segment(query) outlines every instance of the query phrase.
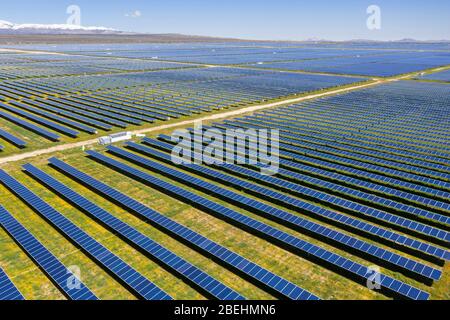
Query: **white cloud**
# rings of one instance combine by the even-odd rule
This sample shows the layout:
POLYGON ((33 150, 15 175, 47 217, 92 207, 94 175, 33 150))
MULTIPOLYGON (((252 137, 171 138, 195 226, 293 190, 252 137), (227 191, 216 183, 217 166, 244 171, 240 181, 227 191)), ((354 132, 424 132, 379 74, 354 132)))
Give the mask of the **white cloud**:
POLYGON ((134 18, 138 18, 142 16, 142 12, 138 10, 136 10, 130 13, 126 13, 125 16, 128 17, 134 18))

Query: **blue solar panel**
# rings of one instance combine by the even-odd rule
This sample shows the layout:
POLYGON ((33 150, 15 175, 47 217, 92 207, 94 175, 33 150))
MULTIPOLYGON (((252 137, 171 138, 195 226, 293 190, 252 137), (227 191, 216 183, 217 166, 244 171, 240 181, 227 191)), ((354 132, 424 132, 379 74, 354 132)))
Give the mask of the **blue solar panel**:
MULTIPOLYGON (((127 165, 102 155, 94 151, 86 151, 89 156, 110 167, 134 177, 139 181, 143 181, 165 192, 182 199, 186 202, 200 208, 206 212, 210 212, 230 221, 240 227, 251 230, 255 233, 261 236, 266 240, 270 240, 276 243, 282 243, 285 247, 310 257, 313 257, 325 263, 332 263, 334 268, 340 269, 342 272, 351 274, 366 282, 369 277, 369 273, 368 268, 364 266, 300 239, 280 230, 230 209, 184 189, 178 187, 133 168, 127 165), (332 262, 332 259, 337 262, 332 262)), ((428 299, 429 294, 385 275, 380 275, 381 280, 380 283, 383 288, 395 294, 412 299, 428 299), (405 295, 398 289, 401 287, 406 287, 408 293, 405 295)), ((189 179, 194 178, 189 175, 185 178, 189 179)))
MULTIPOLYGON (((450 240, 450 233, 441 229, 437 228, 392 214, 361 204, 322 192, 313 190, 306 188, 302 188, 304 195, 311 197, 312 196, 321 202, 328 202, 345 209, 353 213, 385 224, 391 227, 395 227, 402 230, 412 231, 415 235, 424 237, 424 236, 433 241, 446 245, 450 240), (306 194, 305 192, 309 190, 306 194)), ((159 136, 164 140, 171 141, 170 137, 162 135, 159 136)), ((281 160, 282 165, 286 163, 281 160)))
POLYGON ((138 297, 149 300, 153 300, 172 299, 167 294, 110 251, 57 211, 23 185, 0 169, 0 181, 23 201, 37 212, 57 229, 62 234, 72 241, 81 248, 95 261, 116 277, 118 281, 123 283, 138 297))
MULTIPOLYGON (((433 172, 433 174, 438 176, 438 179, 430 178, 413 173, 403 171, 370 163, 352 159, 342 156, 341 155, 346 153, 340 150, 340 151, 334 154, 326 152, 327 147, 322 147, 317 145, 307 147, 304 143, 298 142, 303 146, 294 146, 281 143, 280 148, 289 151, 301 154, 308 154, 309 156, 316 157, 320 159, 330 160, 334 162, 356 168, 363 169, 367 171, 396 177, 402 179, 413 181, 415 183, 438 188, 450 189, 450 183, 440 180, 448 176, 445 173, 433 172)), ((247 128, 267 128, 267 125, 265 126, 258 125, 258 121, 252 120, 250 124, 238 119, 231 122, 240 127, 247 128)), ((353 153, 347 153, 352 155, 352 158, 358 157, 353 153)), ((228 121, 223 121, 226 123, 231 123, 228 121)), ((285 155, 281 151, 280 154, 285 155)), ((426 171, 425 169, 420 171, 426 171)))
MULTIPOLYGON (((0 301, 10 300, 25 300, 25 299, 18 289, 15 286, 8 277, 4 271, 0 268, 0 301)), ((2 210, 0 206, 0 211, 2 210)))
POLYGON ((92 134, 96 134, 97 130, 93 128, 71 120, 64 117, 62 117, 58 116, 53 113, 47 112, 34 107, 32 107, 21 102, 13 101, 8 102, 12 104, 21 108, 42 116, 64 124, 85 132, 92 134))
MULTIPOLYGON (((189 175, 171 169, 113 146, 109 146, 108 149, 112 153, 125 159, 136 163, 149 169, 177 179, 197 189, 219 198, 238 205, 251 211, 256 212, 267 218, 279 221, 284 225, 305 231, 322 240, 327 240, 332 242, 354 250, 364 256, 367 255, 373 259, 389 265, 393 265, 406 271, 431 280, 439 280, 442 272, 416 261, 410 259, 406 259, 405 263, 399 263, 403 258, 399 255, 389 251, 355 238, 300 217, 253 199, 228 190, 202 180, 192 177, 188 179, 189 175)), ((242 190, 254 190, 258 193, 264 190, 263 188, 232 177, 227 177, 223 174, 214 171, 200 166, 190 165, 188 166, 197 173, 201 172, 216 181, 221 179, 227 183, 235 184, 242 190)), ((145 152, 148 148, 143 147, 136 144, 128 143, 128 145, 145 152)), ((308 206, 306 202, 298 201, 302 208, 308 206)), ((171 162, 170 157, 168 157, 167 161, 171 162)), ((272 195, 271 190, 267 194, 272 195)))
POLYGON ((81 110, 85 110, 91 112, 113 119, 117 120, 124 123, 130 123, 136 125, 141 125, 142 123, 141 121, 123 114, 123 112, 115 112, 105 111, 104 108, 98 107, 100 106, 94 107, 89 107, 88 105, 68 100, 64 98, 59 98, 57 101, 62 104, 77 108, 81 110))
MULTIPOLYGON (((246 181, 240 180, 221 174, 216 171, 199 166, 187 165, 184 167, 195 169, 196 172, 206 174, 214 177, 213 179, 236 187, 240 190, 244 190, 253 191, 256 195, 265 199, 270 199, 289 208, 293 208, 300 212, 308 212, 320 217, 333 221, 342 226, 346 226, 381 238, 397 245, 399 244, 444 260, 450 260, 450 252, 440 248, 406 236, 341 214, 300 200, 289 196, 246 181)), ((216 167, 219 169, 227 171, 250 180, 254 180, 294 194, 303 195, 301 192, 304 188, 291 182, 274 177, 263 175, 243 167, 231 164, 224 164, 216 167)), ((172 163, 171 157, 132 142, 125 144, 136 151, 158 158, 157 159, 172 163)), ((146 138, 142 141, 147 144, 169 152, 172 150, 172 145, 161 142, 153 139, 146 138)))
POLYGON ((112 118, 110 114, 105 115, 104 116, 105 112, 98 111, 94 112, 87 110, 90 108, 83 108, 73 107, 66 104, 61 103, 60 101, 55 98, 50 98, 44 101, 47 103, 55 106, 61 109, 69 111, 90 117, 94 119, 100 120, 111 125, 116 126, 123 128, 127 128, 128 124, 122 121, 118 120, 112 118))
POLYGON ((13 116, 9 114, 2 111, 0 111, 0 117, 1 117, 18 125, 28 130, 36 133, 50 140, 54 141, 58 141, 60 138, 59 136, 51 132, 37 126, 21 119, 13 116))
POLYGON ((54 130, 62 133, 71 137, 72 137, 76 138, 79 134, 78 132, 73 130, 66 127, 50 121, 27 112, 14 107, 12 107, 2 103, 0 103, 0 108, 2 108, 8 111, 16 114, 20 116, 25 118, 54 130))
MULTIPOLYGON (((352 203, 351 201, 345 201, 342 197, 351 197, 357 202, 362 201, 368 203, 372 206, 377 206, 392 210, 395 214, 399 214, 406 217, 420 220, 426 223, 434 223, 435 225, 446 224, 450 226, 450 217, 432 212, 396 201, 358 190, 354 189, 325 180, 316 178, 310 173, 324 172, 324 170, 314 168, 310 166, 294 164, 296 169, 301 168, 305 174, 301 174, 284 169, 279 169, 277 174, 303 183, 315 188, 337 194, 339 196, 333 199, 342 199, 331 204, 333 204, 339 207, 341 206, 345 209, 349 207, 352 203), (346 207, 342 205, 347 205, 346 207)), ((301 195, 315 198, 322 193, 307 188, 301 188, 301 195)), ((291 162, 281 159, 280 164, 289 168, 291 162)), ((254 155, 253 148, 248 151, 254 155)), ((162 140, 168 140, 163 135, 162 140)), ((144 139, 144 142, 148 141, 151 142, 151 140, 144 139)), ((327 202, 331 203, 332 198, 327 202)), ((336 173, 333 177, 334 179, 337 175, 336 173)), ((380 189, 383 191, 386 189, 380 189)), ((347 181, 348 179, 343 178, 347 181)))
MULTIPOLYGON (((2 207, 0 205, 0 224, 3 228, 18 244, 34 261, 58 287, 68 298, 75 300, 96 300, 97 298, 83 283, 79 282, 79 286, 74 286, 73 283, 74 275, 26 229, 7 211, 2 207)), ((9 177, 4 172, 0 170, 0 178, 3 183, 8 184, 9 177)))
POLYGON ((139 117, 141 119, 145 121, 152 122, 156 119, 161 120, 169 120, 170 117, 157 113, 143 109, 137 107, 139 106, 134 106, 120 99, 120 103, 109 101, 91 96, 81 96, 77 99, 84 101, 93 105, 100 104, 111 106, 128 111, 135 114, 135 117, 139 117))
MULTIPOLYGON (((415 151, 401 149, 401 145, 397 150, 383 145, 375 145, 373 141, 362 141, 359 136, 354 136, 353 139, 336 139, 336 133, 324 131, 317 132, 317 129, 301 124, 306 120, 316 122, 323 122, 332 125, 340 126, 345 120, 346 128, 350 127, 354 130, 358 130, 366 117, 359 117, 355 115, 355 125, 347 121, 346 117, 341 118, 340 114, 334 114, 332 110, 328 110, 326 116, 322 113, 316 115, 317 110, 312 111, 310 116, 305 115, 306 111, 296 115, 295 110, 291 109, 280 108, 268 111, 264 111, 255 115, 256 119, 272 124, 277 124, 283 126, 289 125, 287 130, 282 130, 281 135, 290 139, 295 139, 289 141, 293 142, 298 139, 327 146, 331 146, 337 149, 350 150, 363 155, 368 154, 378 158, 385 159, 400 163, 405 163, 418 166, 424 168, 433 169, 444 172, 448 172, 450 168, 444 159, 432 155, 428 155, 415 151), (331 116, 333 120, 327 121, 331 116)), ((310 102, 304 105, 316 108, 320 110, 324 101, 319 100, 314 103, 310 102)), ((383 130, 377 130, 372 127, 372 131, 383 134, 383 130)), ((421 135, 427 135, 427 133, 421 132, 421 135)), ((246 119, 250 120, 253 118, 245 117, 246 119)), ((435 140, 435 134, 431 135, 435 140)), ((402 131, 402 128, 397 129, 402 131)))
MULTIPOLYGON (((405 161, 414 164, 418 164, 425 167, 440 169, 446 168, 448 172, 448 161, 446 164, 445 159, 431 154, 426 154, 419 150, 409 149, 407 146, 399 144, 396 148, 378 143, 372 139, 365 137, 353 135, 343 139, 338 137, 343 131, 336 132, 332 132, 324 130, 316 130, 318 128, 300 124, 306 120, 318 123, 327 122, 327 118, 337 119, 339 123, 331 123, 341 126, 341 123, 346 122, 346 128, 350 127, 357 131, 368 115, 365 113, 361 116, 354 114, 352 115, 356 124, 349 123, 345 120, 348 115, 344 116, 342 111, 337 113, 328 108, 326 114, 323 113, 322 105, 329 105, 332 101, 320 100, 313 102, 305 103, 301 105, 302 112, 296 115, 295 106, 292 108, 281 108, 262 112, 262 116, 267 119, 275 118, 276 122, 283 120, 283 124, 289 123, 294 119, 295 133, 288 131, 284 131, 281 133, 292 138, 306 138, 310 141, 319 142, 328 145, 347 148, 368 153, 390 159, 394 159, 398 161, 405 161), (315 117, 304 116, 308 107, 313 108, 311 112, 315 117)), ((381 127, 378 133, 383 134, 385 129, 381 127)), ((344 110, 348 113, 352 110, 344 110)), ((380 119, 380 123, 386 123, 380 119)), ((420 132, 425 130, 416 129, 420 132)), ((390 128, 393 128, 391 123, 390 128)))
POLYGON ((1 129, 0 130, 0 138, 2 138, 7 141, 20 148, 24 148, 26 146, 26 142, 5 131, 1 129))
POLYGON ((89 106, 93 110, 98 109, 107 111, 109 113, 113 114, 116 119, 123 120, 130 123, 138 125, 142 124, 142 121, 152 122, 156 119, 144 116, 132 111, 126 110, 126 107, 118 108, 112 106, 108 106, 98 103, 93 104, 82 100, 78 98, 70 97, 65 97, 61 101, 76 106, 80 105, 85 106, 89 106))
POLYGON ((207 274, 184 259, 176 255, 172 252, 127 224, 118 219, 106 211, 85 198, 44 172, 29 164, 27 164, 22 167, 35 178, 59 195, 79 208, 98 221, 105 225, 113 232, 117 234, 144 253, 149 255, 165 266, 174 271, 181 277, 191 282, 202 289, 210 295, 218 299, 225 300, 241 300, 245 298, 236 292, 207 274))
POLYGON ((448 167, 441 164, 436 164, 409 158, 401 157, 373 150, 364 149, 357 146, 348 146, 344 144, 333 141, 323 141, 315 137, 311 132, 305 134, 305 130, 297 129, 297 122, 291 122, 287 119, 279 119, 273 115, 268 116, 260 115, 256 115, 251 117, 244 117, 239 124, 243 123, 252 125, 256 124, 266 127, 276 127, 282 130, 280 134, 280 141, 284 143, 281 145, 289 144, 313 149, 350 158, 364 162, 370 163, 417 174, 441 179, 446 177, 445 172, 448 167))
POLYGON ((41 109, 49 111, 55 114, 61 115, 66 117, 70 119, 73 119, 92 126, 105 130, 110 130, 114 127, 101 121, 96 120, 82 115, 60 109, 56 107, 50 106, 49 104, 41 103, 37 101, 33 100, 23 99, 23 101, 31 105, 33 105, 41 109))
POLYGON ((169 218, 164 216, 135 200, 101 182, 61 161, 55 158, 49 159, 50 164, 57 168, 65 174, 89 187, 106 198, 120 205, 129 211, 134 213, 142 219, 171 234, 180 237, 186 241, 196 249, 212 257, 218 262, 233 270, 237 271, 251 281, 278 295, 288 299, 301 300, 316 300, 318 298, 307 291, 271 272, 263 268, 243 257, 182 225, 169 218))

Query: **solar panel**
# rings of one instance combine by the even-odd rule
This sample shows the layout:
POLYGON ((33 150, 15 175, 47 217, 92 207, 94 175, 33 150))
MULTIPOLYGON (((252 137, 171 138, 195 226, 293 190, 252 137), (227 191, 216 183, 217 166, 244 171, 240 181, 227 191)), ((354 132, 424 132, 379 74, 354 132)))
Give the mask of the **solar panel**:
POLYGON ((27 104, 33 105, 42 109, 52 112, 52 113, 64 116, 70 119, 73 119, 101 129, 109 131, 113 128, 112 126, 101 121, 100 121, 71 112, 62 110, 56 107, 55 107, 33 100, 24 99, 23 101, 29 103, 27 104))
POLYGON ((110 114, 104 115, 105 113, 97 110, 96 112, 88 111, 87 108, 79 108, 70 106, 62 103, 58 100, 54 101, 51 97, 46 102, 59 108, 65 110, 69 111, 100 120, 111 125, 121 127, 121 128, 125 128, 129 125, 128 124, 122 121, 118 120, 112 118, 110 114))
POLYGON ((334 171, 343 172, 358 178, 363 177, 370 180, 396 187, 409 191, 413 191, 427 196, 438 197, 444 200, 450 198, 450 193, 428 186, 426 186, 400 179, 395 176, 389 176, 370 171, 367 171, 343 164, 335 163, 333 157, 323 160, 320 155, 315 157, 305 153, 306 152, 289 152, 284 150, 280 150, 280 156, 287 159, 297 162, 304 162, 334 171))
POLYGON ((58 116, 53 113, 47 112, 34 107, 32 107, 21 102, 13 101, 8 102, 12 104, 21 108, 42 116, 67 125, 82 131, 92 134, 96 134, 97 130, 91 127, 87 126, 75 121, 73 121, 64 117, 62 117, 58 116))
MULTIPOLYGON (((49 278, 61 291, 67 297, 74 300, 96 300, 97 298, 81 281, 77 280, 77 285, 74 284, 75 275, 71 272, 49 251, 24 227, 4 208, 0 205, 0 223, 3 228, 34 261, 46 274, 49 278)), ((0 178, 2 182, 8 180, 8 176, 0 169, 0 178)))
POLYGON ((129 211, 134 213, 143 220, 165 231, 186 241, 190 246, 212 258, 219 263, 237 272, 249 280, 277 295, 288 299, 301 300, 315 300, 319 298, 305 290, 256 264, 194 231, 159 213, 118 191, 82 172, 56 158, 49 159, 50 164, 72 178, 84 184, 106 198, 118 204, 129 211))
MULTIPOLYGON (((26 300, 23 296, 8 277, 4 271, 0 268, 0 301, 10 300, 8 301, 17 300, 26 300)), ((0 211, 2 210, 0 205, 0 211)))
POLYGON ((169 120, 168 116, 161 115, 161 114, 138 108, 136 106, 130 107, 126 102, 122 100, 118 103, 112 101, 108 101, 97 98, 94 96, 82 96, 76 98, 86 101, 87 103, 98 104, 111 105, 117 108, 125 110, 130 111, 136 114, 136 116, 142 117, 142 119, 146 121, 151 122, 155 121, 155 119, 162 120, 169 120))
POLYGON ((0 130, 0 138, 2 138, 7 141, 20 148, 24 148, 26 146, 26 142, 5 131, 1 129, 0 130))
POLYGON ((148 122, 152 122, 155 120, 154 118, 148 119, 144 116, 142 116, 137 113, 122 109, 97 103, 94 105, 89 104, 87 101, 81 101, 72 97, 65 97, 60 101, 76 106, 80 105, 81 106, 85 106, 90 108, 93 110, 99 109, 104 110, 114 116, 114 118, 128 122, 133 124, 140 125, 142 124, 142 121, 146 121, 151 120, 148 122))
MULTIPOLYGON (((263 217, 274 220, 294 229, 299 229, 310 234, 314 237, 331 242, 355 251, 367 258, 368 257, 384 264, 391 265, 401 269, 405 272, 431 280, 439 280, 442 272, 411 259, 405 259, 401 256, 377 246, 358 239, 326 227, 269 205, 218 186, 196 178, 186 179, 188 175, 178 171, 171 171, 171 168, 162 166, 154 162, 125 151, 119 148, 109 145, 108 150, 115 155, 138 164, 149 169, 180 180, 186 184, 211 195, 238 205, 240 207, 262 215, 263 217)), ((191 168, 197 173, 201 172, 216 181, 221 180, 227 183, 236 185, 242 190, 254 190, 258 193, 264 191, 262 187, 231 177, 200 166, 188 165, 187 167, 191 168)), ((299 200, 298 203, 305 208, 308 204, 299 200)), ((132 145, 139 149, 139 145, 133 144, 127 144, 132 145)), ((145 150, 149 148, 141 147, 140 150, 145 150)), ((267 190, 269 195, 273 195, 271 191, 267 190)))
MULTIPOLYGON (((335 222, 340 226, 346 226, 351 229, 363 232, 381 238, 397 245, 402 245, 437 258, 441 260, 450 260, 450 252, 430 244, 391 231, 341 214, 300 200, 278 192, 266 188, 262 186, 221 174, 218 172, 205 167, 190 165, 183 166, 188 169, 193 170, 197 173, 213 177, 214 181, 221 181, 226 184, 234 186, 240 190, 253 191, 256 196, 266 199, 270 198, 277 203, 291 209, 294 208, 301 213, 308 212, 319 218, 322 217, 329 221, 335 222)), ((262 183, 287 192, 302 195, 300 192, 294 192, 298 189, 303 187, 275 177, 260 174, 256 172, 243 167, 231 164, 223 164, 215 167, 245 178, 252 181, 257 181, 262 183)), ((125 145, 134 150, 166 162, 173 163, 169 156, 156 151, 128 141, 125 145)), ((144 143, 168 152, 172 152, 172 145, 148 138, 144 138, 144 143)))
POLYGON ((96 113, 109 118, 117 120, 124 123, 130 123, 136 125, 141 125, 142 123, 141 121, 131 117, 125 115, 121 112, 117 112, 105 111, 104 108, 96 107, 90 107, 87 105, 64 99, 66 98, 57 98, 59 103, 74 107, 82 110, 86 110, 90 112, 96 113))
MULTIPOLYGON (((450 218, 444 215, 435 213, 430 211, 431 209, 445 213, 450 211, 450 205, 439 201, 409 193, 348 176, 336 172, 332 172, 301 163, 296 163, 288 160, 280 159, 280 165, 285 168, 291 168, 291 170, 280 168, 277 175, 293 180, 299 181, 303 184, 307 184, 313 188, 324 190, 342 197, 352 198, 356 201, 363 201, 377 206, 392 210, 394 213, 418 219, 422 219, 426 223, 433 223, 432 219, 440 224, 445 223, 450 224, 450 218), (369 192, 360 191, 361 187, 368 190, 369 192), (409 200, 410 204, 404 204, 405 200, 409 200), (352 188, 348 187, 349 184, 356 188, 352 188), (394 197, 400 201, 397 201, 391 198, 394 197), (338 180, 341 184, 334 183, 338 180), (386 197, 387 194, 392 197, 386 197), (290 171, 295 170, 296 172, 290 171)), ((164 136, 160 136, 160 139, 172 143, 169 137, 164 136)))
MULTIPOLYGON (((325 202, 342 208, 354 214, 380 222, 392 227, 414 233, 413 235, 425 237, 431 241, 445 245, 450 241, 450 233, 441 229, 437 228, 421 223, 382 211, 381 210, 335 196, 319 191, 312 190, 308 188, 302 187, 301 189, 297 188, 296 190, 303 190, 303 195, 316 198, 319 202, 325 202)), ((166 136, 159 136, 165 140, 169 140, 170 138, 166 136)), ((281 165, 285 162, 281 161, 281 165)), ((301 182, 304 179, 300 179, 301 182)))
MULTIPOLYGON (((333 154, 323 150, 327 148, 316 145, 308 147, 303 143, 302 146, 294 146, 281 143, 280 148, 294 153, 307 154, 311 156, 356 168, 365 170, 371 172, 392 176, 426 186, 439 187, 450 189, 450 183, 440 180, 445 173, 434 172, 434 175, 438 175, 438 179, 434 178, 430 178, 416 174, 403 171, 382 166, 353 159, 341 156, 345 152, 341 151, 340 152, 333 154)), ((243 128, 267 128, 268 126, 264 126, 258 125, 258 121, 252 120, 250 124, 240 120, 233 120, 232 122, 243 128)), ((355 154, 352 154, 354 159, 355 154)), ((281 152, 279 153, 285 155, 281 152)))
MULTIPOLYGON (((386 164, 395 167, 398 165, 408 169, 404 164, 417 166, 421 168, 437 170, 444 172, 448 172, 449 167, 441 163, 431 162, 429 157, 414 153, 402 151, 389 150, 388 153, 385 148, 368 144, 362 142, 357 144, 351 141, 341 141, 337 142, 335 137, 322 134, 314 134, 313 130, 305 130, 303 126, 299 126, 297 122, 289 122, 298 118, 284 118, 289 116, 281 113, 271 112, 264 112, 254 116, 270 125, 280 126, 288 124, 297 127, 293 131, 281 131, 280 135, 285 143, 296 145, 297 141, 310 142, 324 146, 331 146, 337 150, 351 151, 363 156, 370 155, 377 158, 381 163, 385 163, 384 160, 390 160, 386 164)), ((251 119, 249 116, 245 119, 251 119)), ((303 120, 304 118, 298 119, 303 120)))
MULTIPOLYGON (((285 169, 280 169, 277 175, 300 181, 320 190, 326 190, 341 197, 348 197, 353 198, 358 202, 362 200, 363 202, 390 210, 395 213, 406 217, 421 220, 426 223, 430 223, 436 226, 443 223, 450 224, 450 218, 445 215, 430 212, 433 210, 446 214, 450 213, 450 204, 394 189, 358 179, 301 163, 280 159, 280 164, 284 167, 295 168, 295 170, 302 173, 301 175, 285 169), (355 185, 359 190, 362 186, 366 189, 370 189, 370 193, 365 192, 348 187, 349 184, 355 185), (396 201, 390 197, 387 199, 386 194, 393 196, 400 201, 396 201), (405 200, 410 200, 410 205, 404 204, 405 200), (337 180, 344 184, 338 184, 333 182, 337 180), (320 175, 320 179, 315 177, 320 175), (376 193, 380 195, 374 195, 376 193)), ((169 141, 170 137, 160 136, 162 140, 169 141)), ((204 127, 205 131, 210 127, 204 127)), ((223 127, 219 125, 215 127, 223 127)))
POLYGON ((75 138, 77 137, 79 133, 78 132, 61 125, 58 124, 24 111, 17 108, 12 107, 2 103, 0 103, 0 108, 2 108, 8 111, 16 114, 20 116, 25 118, 54 130, 69 136, 75 138))
MULTIPOLYGON (((431 163, 414 159, 410 159, 372 150, 368 150, 357 147, 350 147, 341 143, 327 141, 325 142, 316 138, 300 134, 298 130, 292 130, 288 131, 284 131, 280 134, 281 148, 288 148, 288 146, 293 146, 311 149, 355 160, 362 162, 397 170, 408 172, 413 174, 442 180, 448 176, 448 172, 445 172, 447 167, 443 165, 431 163)), ((286 124, 286 120, 277 122, 264 119, 264 126, 278 126, 283 129, 283 124, 286 124)), ((255 120, 245 119, 253 124, 255 120)), ((389 171, 391 174, 393 171, 389 171)))
POLYGON ((18 125, 28 130, 36 133, 52 141, 57 141, 61 138, 59 136, 51 132, 37 126, 21 119, 13 116, 9 114, 2 111, 0 111, 0 117, 1 117, 18 125))
POLYGON ((77 245, 102 267, 115 276, 118 281, 126 285, 129 290, 138 297, 149 300, 159 300, 172 299, 167 294, 110 251, 57 211, 23 185, 9 175, 4 171, 0 169, 0 182, 8 188, 29 206, 41 215, 46 220, 54 226, 58 231, 77 245))
MULTIPOLYGON (((152 186, 157 188, 199 208, 206 212, 213 213, 240 227, 258 234, 266 240, 270 240, 276 243, 283 243, 283 246, 301 254, 307 257, 313 257, 326 264, 332 264, 335 268, 339 269, 344 273, 348 273, 358 278, 366 283, 370 273, 367 267, 340 256, 315 245, 309 243, 280 230, 230 209, 191 192, 161 180, 129 166, 102 155, 94 150, 85 152, 92 158, 117 170, 133 177, 140 181, 144 181, 152 186)), ((387 290, 406 298, 417 299, 428 299, 429 294, 385 275, 381 275, 380 285, 387 290)), ((194 177, 189 176, 185 178, 190 179, 194 177)))
POLYGON ((68 201, 78 208, 82 210, 95 219, 108 227, 111 231, 120 236, 132 245, 138 248, 142 252, 150 256, 166 267, 174 271, 181 277, 189 281, 217 299, 224 300, 241 300, 245 298, 236 292, 207 274, 184 259, 180 257, 129 225, 123 222, 106 211, 80 195, 54 178, 30 164, 27 164, 22 167, 35 178, 43 184, 68 201))

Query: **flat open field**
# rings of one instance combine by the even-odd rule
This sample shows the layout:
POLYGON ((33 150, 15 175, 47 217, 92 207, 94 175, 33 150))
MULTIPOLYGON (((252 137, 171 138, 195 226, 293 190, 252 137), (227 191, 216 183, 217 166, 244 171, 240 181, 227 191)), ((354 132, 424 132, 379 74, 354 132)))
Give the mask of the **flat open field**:
MULTIPOLYGON (((220 42, 212 43, 75 45, 71 44, 5 46, 0 55, 0 299, 189 299, 421 299, 450 300, 450 111, 450 85, 445 77, 450 67, 450 50, 445 44, 320 44, 220 42), (173 161, 171 136, 174 128, 194 129, 194 120, 204 118, 202 133, 241 129, 249 143, 261 129, 278 130, 276 141, 279 159, 276 172, 271 176, 261 174, 262 163, 210 164, 177 164, 173 161), (97 138, 126 131, 149 133, 105 146, 97 144, 97 138), (79 279, 80 287, 73 288, 74 274, 79 279), (233 116, 219 117, 229 111, 236 111, 233 116)), ((260 141, 258 146, 246 143, 243 150, 228 150, 236 161, 266 149, 274 151, 274 145, 260 141)), ((192 143, 192 156, 202 154, 204 159, 219 155, 207 152, 208 138, 192 143)))

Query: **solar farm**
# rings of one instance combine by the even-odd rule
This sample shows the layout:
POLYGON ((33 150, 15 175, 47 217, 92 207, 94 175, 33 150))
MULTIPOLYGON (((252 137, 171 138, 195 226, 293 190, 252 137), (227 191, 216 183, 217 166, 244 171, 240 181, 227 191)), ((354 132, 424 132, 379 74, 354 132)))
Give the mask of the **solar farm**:
POLYGON ((68 45, 26 45, 4 46, 0 51, 0 300, 322 300, 450 300, 450 49, 447 43, 336 43, 228 42, 216 43, 68 45), (231 151, 232 162, 217 164, 207 154, 208 141, 195 139, 195 133, 228 131, 246 132, 245 146, 231 151), (279 168, 272 176, 262 173, 262 164, 248 161, 249 157, 258 157, 258 148, 271 149, 267 143, 251 144, 255 131, 278 129, 279 168), (173 161, 174 131, 181 128, 193 139, 189 144, 192 159, 200 157, 204 162, 179 163, 173 161), (131 140, 102 145, 99 138, 129 132, 131 140))

